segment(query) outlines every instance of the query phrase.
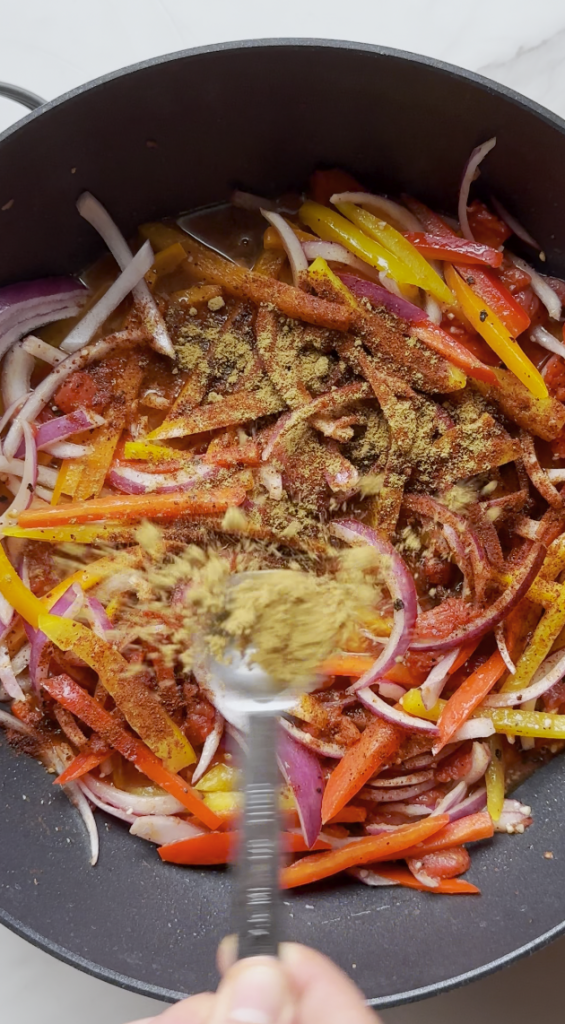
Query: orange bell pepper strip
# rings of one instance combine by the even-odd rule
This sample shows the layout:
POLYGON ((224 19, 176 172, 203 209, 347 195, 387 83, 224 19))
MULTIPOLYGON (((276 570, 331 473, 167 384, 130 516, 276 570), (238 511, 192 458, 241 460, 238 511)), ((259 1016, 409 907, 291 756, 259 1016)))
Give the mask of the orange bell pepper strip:
POLYGON ((438 884, 432 887, 425 886, 406 868, 395 865, 380 865, 374 870, 379 876, 399 885, 420 891, 438 894, 461 895, 480 895, 480 890, 471 883, 458 878, 438 879, 438 884))
POLYGON ((486 264, 493 267, 500 267, 504 255, 500 251, 485 245, 462 238, 454 234, 450 237, 438 236, 424 232, 410 232, 405 237, 425 258, 470 264, 486 264))
POLYGON ((467 644, 461 647, 459 654, 449 669, 447 674, 452 675, 461 667, 462 667, 471 656, 477 648, 482 638, 471 641, 467 644))
POLYGON ((325 675, 330 676, 361 677, 373 664, 375 659, 371 655, 357 654, 343 654, 329 657, 321 665, 319 671, 325 675))
POLYGON ((190 743, 168 714, 157 696, 145 686, 123 656, 112 646, 83 625, 58 616, 45 613, 39 617, 38 626, 52 642, 65 651, 71 651, 86 662, 98 675, 103 686, 112 697, 129 724, 153 752, 171 770, 175 772, 195 762, 196 756, 190 743))
POLYGON ((401 826, 395 833, 385 833, 375 836, 366 836, 359 839, 355 839, 339 848, 323 853, 314 854, 303 858, 282 870, 281 887, 286 889, 318 881, 355 866, 369 864, 382 856, 390 860, 402 855, 404 850, 409 848, 439 831, 449 822, 448 815, 439 815, 435 817, 428 817, 418 823, 401 826))
POLYGON ((65 770, 55 779, 53 784, 63 785, 69 782, 74 781, 96 768, 106 760, 112 753, 111 748, 108 747, 98 752, 90 750, 86 750, 79 752, 65 770))
POLYGON ((115 495, 54 507, 30 509, 19 514, 18 525, 24 528, 63 525, 71 523, 102 521, 108 519, 121 521, 145 518, 173 518, 184 515, 216 515, 235 505, 240 505, 247 495, 244 489, 227 487, 208 491, 187 491, 125 495, 115 495))
POLYGON ((125 758, 130 761, 146 776, 181 802, 198 820, 211 829, 218 828, 222 820, 205 805, 196 791, 191 788, 183 778, 168 769, 142 741, 127 731, 123 726, 77 683, 65 674, 44 680, 43 688, 56 701, 97 732, 100 737, 125 758))
POLYGON ((500 679, 506 670, 506 666, 498 650, 492 654, 488 660, 471 674, 452 695, 447 702, 438 721, 438 726, 440 733, 440 740, 435 749, 439 750, 444 747, 459 728, 463 725, 500 679))
POLYGON ((459 265, 458 269, 466 282, 473 290, 493 311, 499 318, 514 339, 530 326, 530 318, 525 310, 517 301, 509 290, 495 273, 490 269, 483 267, 459 265))
POLYGON ((449 823, 442 830, 426 840, 404 851, 403 858, 423 856, 429 853, 439 852, 445 849, 471 842, 481 841, 492 837, 494 833, 494 826, 490 814, 486 812, 479 812, 449 823))
POLYGON ((390 761, 398 749, 404 736, 403 730, 379 718, 375 718, 366 728, 359 739, 349 749, 333 770, 325 789, 322 804, 322 820, 324 824, 345 807, 373 774, 390 761))
POLYGON ((511 335, 494 311, 470 287, 459 273, 451 265, 445 264, 445 278, 456 297, 463 312, 478 334, 482 336, 499 357, 531 393, 534 397, 544 399, 548 397, 548 391, 542 376, 511 335))
POLYGON ((228 468, 238 464, 255 467, 261 465, 261 454, 258 444, 250 439, 241 444, 234 443, 224 443, 223 437, 213 438, 208 447, 203 457, 204 462, 228 468))
MULTIPOLYGON (((159 855, 163 861, 180 865, 188 865, 197 866, 226 864, 234 861, 237 856, 237 847, 240 840, 240 834, 237 830, 229 832, 214 832, 198 835, 164 845, 158 849, 159 855)), ((307 853, 308 849, 302 836, 297 833, 282 832, 281 837, 281 847, 285 852, 294 853, 307 853)), ((324 851, 331 849, 330 844, 324 840, 318 839, 313 849, 324 851)))

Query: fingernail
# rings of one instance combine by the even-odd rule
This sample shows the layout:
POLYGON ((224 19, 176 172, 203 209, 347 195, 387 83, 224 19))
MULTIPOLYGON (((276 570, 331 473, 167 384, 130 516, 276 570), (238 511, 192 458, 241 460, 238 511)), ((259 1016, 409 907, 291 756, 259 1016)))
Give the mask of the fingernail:
POLYGON ((239 965, 230 987, 228 1003, 229 1009, 227 1019, 228 1024, 280 1024, 289 1019, 290 995, 285 975, 281 966, 275 959, 271 962, 250 960, 245 964, 239 965))

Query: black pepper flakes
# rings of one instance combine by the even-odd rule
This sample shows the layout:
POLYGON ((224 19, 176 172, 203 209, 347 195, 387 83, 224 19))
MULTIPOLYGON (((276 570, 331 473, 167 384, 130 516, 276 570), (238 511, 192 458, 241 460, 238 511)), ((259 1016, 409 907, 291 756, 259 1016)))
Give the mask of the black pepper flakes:
POLYGON ((486 310, 481 310, 479 316, 480 321, 483 322, 487 320, 488 314, 486 310))

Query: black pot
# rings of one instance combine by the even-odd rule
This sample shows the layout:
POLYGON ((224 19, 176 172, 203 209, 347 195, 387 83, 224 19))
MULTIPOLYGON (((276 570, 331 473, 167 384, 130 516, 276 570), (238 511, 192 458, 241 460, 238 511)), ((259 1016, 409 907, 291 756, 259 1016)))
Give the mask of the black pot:
MULTIPOLYGON (((472 147, 495 134, 499 140, 484 174, 490 188, 542 243, 551 272, 565 275, 565 204, 560 203, 565 155, 565 124, 546 110, 475 75, 421 57, 350 43, 276 40, 225 45, 169 55, 105 77, 40 108, 0 137, 0 283, 81 269, 101 251, 100 241, 75 210, 76 196, 87 188, 107 206, 127 235, 141 222, 225 199, 235 184, 268 196, 302 185, 315 166, 342 166, 379 191, 410 192, 449 212, 455 209, 461 171, 472 147)), ((214 953, 218 941, 229 929, 230 879, 222 870, 187 870, 160 863, 153 847, 128 835, 124 826, 100 816, 103 850, 98 868, 88 868, 83 830, 69 806, 37 764, 13 753, 4 742, 0 750, 0 920, 47 950, 85 970, 139 992, 169 999, 215 985, 214 953)), ((368 889, 346 881, 290 895, 285 905, 285 936, 320 947, 352 974, 374 1005, 383 1006, 428 995, 483 974, 545 943, 565 929, 558 893, 565 887, 565 858, 545 859, 544 851, 558 851, 565 811, 562 761, 558 759, 522 787, 521 799, 533 805, 535 824, 525 837, 500 837, 475 851, 469 878, 481 886, 483 897, 441 897, 395 889, 368 889)))

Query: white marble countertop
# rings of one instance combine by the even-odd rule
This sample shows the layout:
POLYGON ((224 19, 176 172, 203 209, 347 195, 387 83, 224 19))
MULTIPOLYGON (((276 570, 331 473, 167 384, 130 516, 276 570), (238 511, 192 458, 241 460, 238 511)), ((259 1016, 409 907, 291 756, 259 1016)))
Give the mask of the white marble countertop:
MULTIPOLYGON (((0 0, 0 79, 25 87, 49 99, 94 77, 151 56, 193 46, 235 39, 296 36, 354 39, 418 52, 458 64, 511 86, 565 117, 565 6, 562 0, 474 0, 474 4, 456 4, 451 0, 397 0, 393 5, 380 0, 359 0, 348 6, 341 0, 286 0, 282 6, 258 0, 127 0, 19 0, 0 0)), ((0 927, 0 1000, 2 1020, 20 1024, 120 1024, 160 1012, 160 1003, 110 987, 54 960, 0 927)), ((558 1009, 562 988, 560 966, 565 955, 565 940, 494 976, 447 995, 384 1013, 386 1024, 476 1024, 493 1024, 512 1020, 514 1024, 528 1024, 535 1018, 551 1022, 564 1018, 558 1009)), ((19 107, 0 99, 0 131, 19 115, 19 107)))

